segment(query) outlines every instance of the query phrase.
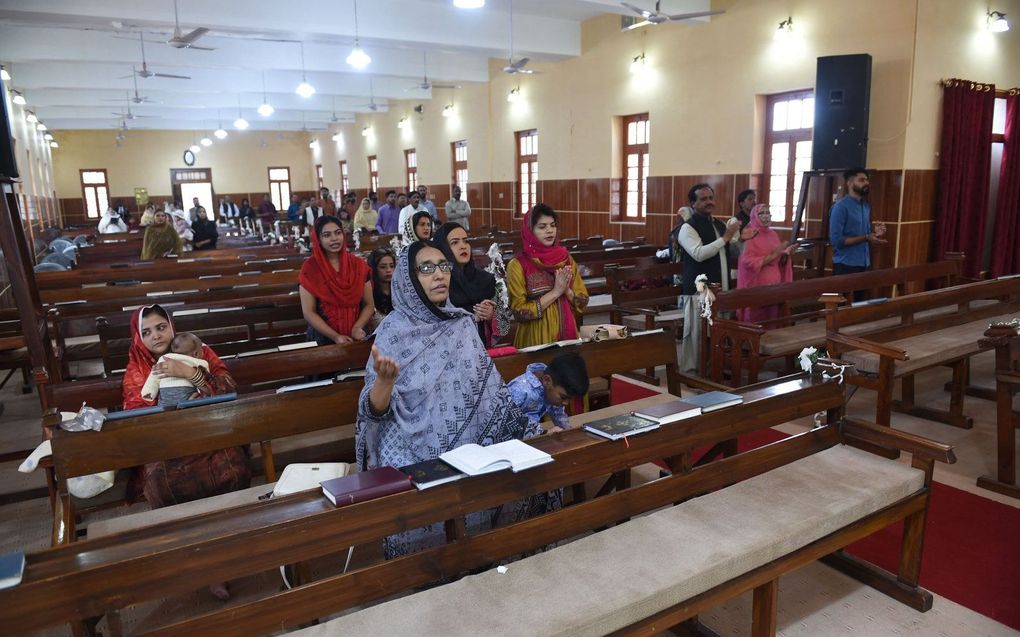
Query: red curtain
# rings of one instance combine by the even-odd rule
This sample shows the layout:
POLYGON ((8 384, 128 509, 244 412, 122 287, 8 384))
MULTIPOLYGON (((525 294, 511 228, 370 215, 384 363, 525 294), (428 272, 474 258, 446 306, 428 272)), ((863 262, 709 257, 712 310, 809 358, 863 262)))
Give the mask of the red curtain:
POLYGON ((943 113, 937 217, 937 252, 939 260, 945 258, 945 252, 962 251, 965 255, 962 271, 963 276, 975 278, 980 276, 984 246, 986 210, 988 206, 992 128, 995 95, 994 86, 953 79, 945 84, 943 96, 943 113))
POLYGON ((1020 273, 1020 92, 1015 91, 1007 97, 1005 135, 995 219, 995 233, 991 266, 992 277, 1020 273))

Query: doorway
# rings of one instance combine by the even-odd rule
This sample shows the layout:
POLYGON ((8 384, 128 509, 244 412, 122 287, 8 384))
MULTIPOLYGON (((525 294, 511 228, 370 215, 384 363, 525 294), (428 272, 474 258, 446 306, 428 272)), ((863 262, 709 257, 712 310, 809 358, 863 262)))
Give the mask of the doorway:
POLYGON ((192 199, 197 197, 200 203, 207 211, 211 220, 215 220, 217 211, 215 204, 215 196, 212 182, 211 169, 207 168, 200 169, 171 169, 170 174, 172 191, 175 200, 181 202, 183 208, 186 212, 193 206, 192 199))

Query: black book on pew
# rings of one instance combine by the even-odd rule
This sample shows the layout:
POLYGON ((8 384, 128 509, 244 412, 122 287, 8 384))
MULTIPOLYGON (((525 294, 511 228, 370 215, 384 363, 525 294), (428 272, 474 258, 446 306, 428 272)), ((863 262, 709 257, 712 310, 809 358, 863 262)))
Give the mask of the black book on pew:
POLYGON ((392 467, 380 467, 370 470, 332 479, 321 483, 323 494, 337 507, 353 504, 413 489, 413 485, 409 476, 392 467))
POLYGON ((25 565, 25 555, 23 551, 19 550, 13 552, 0 555, 0 590, 11 588, 17 585, 21 582, 25 565))
POLYGON ((623 414, 590 422, 583 425, 584 430, 594 434, 611 440, 615 440, 657 429, 661 425, 657 421, 630 414, 623 414))
POLYGON ((703 413, 709 413, 709 412, 743 403, 743 397, 732 393, 717 391, 713 391, 684 398, 684 402, 701 407, 703 413))
POLYGON ((398 470, 409 476, 416 487, 422 490, 457 480, 464 477, 464 474, 440 459, 436 458, 402 467, 398 470))
POLYGON ((184 409, 206 405, 232 401, 237 399, 238 395, 235 391, 223 394, 208 396, 198 398, 180 402, 176 406, 177 409, 184 409))

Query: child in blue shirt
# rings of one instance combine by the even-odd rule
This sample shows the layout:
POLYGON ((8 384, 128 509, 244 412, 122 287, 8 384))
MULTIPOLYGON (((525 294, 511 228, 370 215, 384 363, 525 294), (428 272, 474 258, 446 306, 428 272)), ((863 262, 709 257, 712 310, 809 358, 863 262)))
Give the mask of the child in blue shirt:
POLYGON ((589 382, 586 366, 583 358, 575 352, 563 352, 554 357, 549 364, 535 363, 529 365, 526 372, 511 381, 507 386, 512 400, 528 418, 532 425, 536 425, 544 416, 548 416, 554 426, 549 430, 552 432, 565 430, 570 428, 564 406, 569 401, 583 396, 588 392, 589 382))

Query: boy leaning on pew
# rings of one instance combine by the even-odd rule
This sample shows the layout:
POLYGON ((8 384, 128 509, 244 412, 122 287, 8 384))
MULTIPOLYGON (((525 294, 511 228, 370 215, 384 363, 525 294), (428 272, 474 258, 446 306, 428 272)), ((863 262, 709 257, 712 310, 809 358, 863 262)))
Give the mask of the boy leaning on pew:
POLYGON ((526 372, 511 381, 507 386, 512 400, 530 420, 532 425, 537 424, 544 416, 548 416, 554 426, 548 432, 562 431, 570 428, 564 406, 568 401, 581 398, 588 392, 589 384, 587 369, 584 359, 575 352, 563 352, 554 357, 548 364, 536 363, 528 365, 526 372))

